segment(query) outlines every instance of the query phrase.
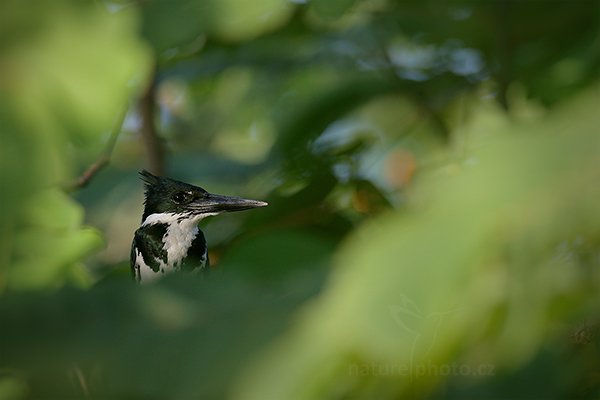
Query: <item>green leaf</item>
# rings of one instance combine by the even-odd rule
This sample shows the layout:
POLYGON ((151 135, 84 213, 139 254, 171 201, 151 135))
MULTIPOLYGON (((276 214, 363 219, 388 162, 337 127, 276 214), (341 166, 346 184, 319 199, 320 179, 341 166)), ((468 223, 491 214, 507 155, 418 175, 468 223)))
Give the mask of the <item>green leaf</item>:
POLYGON ((0 214, 0 293, 7 288, 14 290, 55 287, 67 282, 89 285, 89 277, 81 265, 82 259, 101 246, 102 241, 94 229, 82 228, 83 214, 82 208, 57 188, 76 176, 75 160, 92 148, 95 158, 103 142, 104 134, 112 129, 116 118, 127 106, 130 97, 137 89, 137 83, 146 77, 148 66, 147 48, 137 37, 135 15, 126 10, 110 13, 94 4, 65 1, 41 1, 33 14, 29 6, 22 2, 9 1, 0 5, 0 27, 11 41, 0 46, 0 56, 4 61, 0 67, 2 98, 0 102, 0 167, 0 188, 2 195, 0 214))
POLYGON ((396 397, 416 393, 425 394, 446 377, 439 369, 454 362, 472 371, 483 364, 510 371, 521 367, 540 350, 541 341, 553 325, 567 321, 577 315, 574 311, 597 307, 598 274, 591 283, 587 270, 600 268, 597 260, 576 262, 574 249, 561 258, 559 249, 576 238, 593 243, 600 243, 600 215, 596 209, 600 193, 600 145, 597 131, 600 121, 596 108, 597 96, 591 91, 567 105, 531 122, 509 123, 493 137, 471 149, 465 161, 446 173, 423 177, 409 213, 391 213, 372 221, 352 235, 338 254, 336 270, 322 296, 298 318, 295 327, 249 368, 236 393, 238 399, 284 398, 297 399, 351 397, 396 397), (427 373, 427 365, 439 372, 427 373))

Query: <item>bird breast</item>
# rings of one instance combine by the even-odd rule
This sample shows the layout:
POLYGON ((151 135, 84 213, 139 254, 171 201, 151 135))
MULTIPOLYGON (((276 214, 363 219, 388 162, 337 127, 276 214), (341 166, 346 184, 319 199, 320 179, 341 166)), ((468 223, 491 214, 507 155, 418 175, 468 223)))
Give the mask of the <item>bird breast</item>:
POLYGON ((185 213, 156 213, 148 216, 142 224, 142 227, 157 224, 165 224, 167 227, 166 232, 162 238, 163 248, 167 253, 167 263, 170 268, 176 267, 185 259, 194 239, 195 239, 199 232, 198 224, 200 220, 213 214, 199 214, 193 215, 185 213))

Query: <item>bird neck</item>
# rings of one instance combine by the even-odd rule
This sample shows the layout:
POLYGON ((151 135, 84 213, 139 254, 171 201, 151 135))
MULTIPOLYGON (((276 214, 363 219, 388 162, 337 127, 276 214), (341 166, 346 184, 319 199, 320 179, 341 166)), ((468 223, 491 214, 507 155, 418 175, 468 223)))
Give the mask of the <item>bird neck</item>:
POLYGON ((145 233, 148 239, 163 244, 160 247, 167 269, 174 269, 182 266, 191 248, 194 247, 195 256, 206 254, 206 242, 202 233, 198 227, 198 222, 205 216, 201 215, 193 215, 186 213, 154 213, 147 216, 139 230, 145 233))

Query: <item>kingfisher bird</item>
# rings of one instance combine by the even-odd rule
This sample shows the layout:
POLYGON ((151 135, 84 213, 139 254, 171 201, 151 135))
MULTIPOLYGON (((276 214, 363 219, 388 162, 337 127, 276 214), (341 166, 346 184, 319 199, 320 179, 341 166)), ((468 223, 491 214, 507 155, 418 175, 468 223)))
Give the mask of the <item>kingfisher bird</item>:
POLYGON ((145 184, 145 200, 141 226, 135 232, 131 250, 130 262, 133 277, 137 282, 150 281, 167 273, 178 270, 190 271, 207 269, 209 263, 206 240, 198 225, 202 219, 225 212, 238 211, 267 206, 267 202, 208 193, 203 188, 168 178, 156 176, 143 169, 140 174, 145 184))

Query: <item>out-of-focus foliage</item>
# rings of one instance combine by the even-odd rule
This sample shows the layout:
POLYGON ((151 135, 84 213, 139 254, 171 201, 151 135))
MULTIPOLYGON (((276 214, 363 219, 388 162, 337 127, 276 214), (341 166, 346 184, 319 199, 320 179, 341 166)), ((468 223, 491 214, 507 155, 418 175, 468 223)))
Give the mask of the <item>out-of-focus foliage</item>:
POLYGON ((35 13, 24 1, 3 1, 0 13, 0 56, 3 60, 0 66, 0 188, 1 192, 0 215, 0 290, 51 287, 66 281, 84 283, 90 280, 80 263, 84 256, 101 246, 101 239, 95 230, 81 227, 84 211, 57 187, 74 178, 74 163, 79 152, 88 152, 102 144, 102 136, 115 122, 115 114, 126 105, 132 92, 132 79, 144 77, 146 54, 143 44, 132 34, 135 16, 128 12, 113 17, 101 9, 69 1, 44 1, 36 3, 35 13))
POLYGON ((0 4, 0 399, 57 398, 232 398, 236 399, 421 398, 596 398, 600 392, 599 316, 600 262, 600 117, 598 7, 593 1, 513 2, 354 0, 311 1, 255 0, 39 1, 34 8, 22 1, 10 0, 0 4), (140 220, 143 199, 136 171, 149 166, 147 124, 155 124, 169 175, 218 192, 268 200, 269 207, 203 221, 214 269, 206 277, 172 276, 157 284, 139 288, 129 281, 127 261, 132 234, 140 220), (125 110, 127 114, 108 166, 74 194, 62 190, 103 153, 125 110), (142 96, 156 104, 154 115, 137 111, 142 96))
MULTIPOLYGON (((259 366, 253 365, 237 393, 240 399, 289 398, 332 398, 341 393, 352 398, 377 398, 428 394, 444 376, 444 367, 458 364, 452 378, 477 386, 483 380, 514 372, 554 343, 546 343, 547 334, 555 330, 567 336, 564 324, 600 307, 597 289, 600 284, 599 256, 600 216, 597 203, 600 187, 589 183, 600 181, 600 119, 596 110, 599 87, 550 114, 525 123, 508 123, 481 137, 487 121, 505 119, 500 113, 482 109, 468 128, 473 140, 466 160, 447 164, 452 169, 424 178, 406 214, 384 214, 356 232, 339 250, 327 291, 301 315, 293 333, 281 340, 259 366)), ((560 377, 564 367, 548 371, 559 379, 539 396, 561 395, 568 398, 573 395, 568 385, 585 373, 586 364, 569 363, 573 376, 560 377)), ((498 397, 516 397, 520 391, 509 388, 498 397)), ((479 397, 467 390, 467 398, 479 397)), ((597 349, 591 357, 600 357, 597 349)))

